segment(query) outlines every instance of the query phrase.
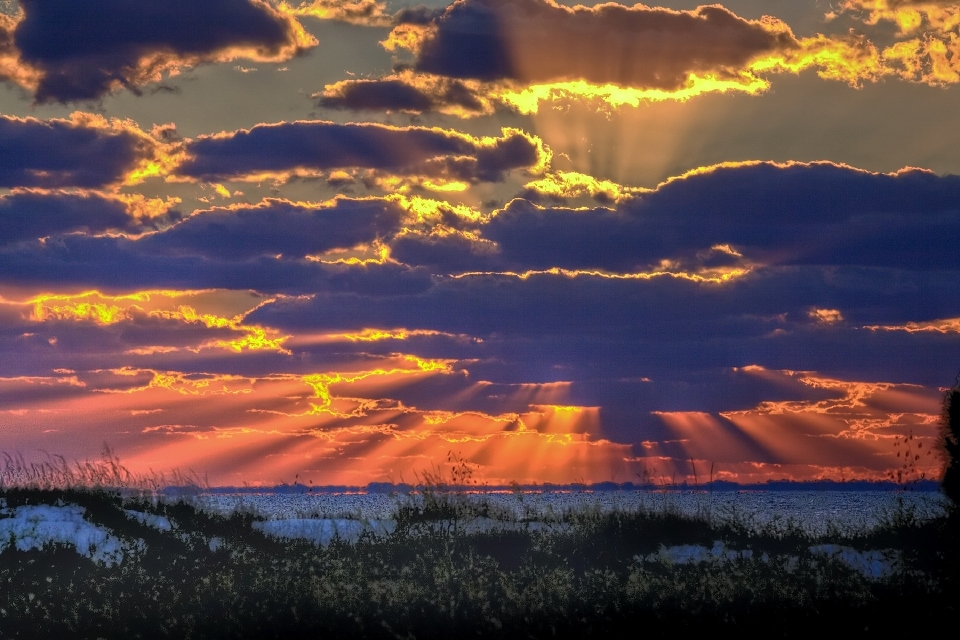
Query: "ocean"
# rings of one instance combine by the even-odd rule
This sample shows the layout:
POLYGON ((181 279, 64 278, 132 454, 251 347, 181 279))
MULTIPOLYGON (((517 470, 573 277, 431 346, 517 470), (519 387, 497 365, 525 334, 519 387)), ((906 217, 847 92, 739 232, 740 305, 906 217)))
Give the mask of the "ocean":
MULTIPOLYGON (((755 530, 796 526, 816 536, 833 530, 848 533, 867 531, 907 514, 923 520, 942 514, 947 503, 946 498, 937 492, 851 491, 679 491, 642 491, 599 491, 485 492, 454 494, 455 499, 486 501, 506 516, 529 521, 548 520, 576 511, 648 510, 707 516, 714 522, 735 521, 755 530)), ((419 499, 417 495, 391 495, 380 493, 240 493, 236 494, 206 493, 196 497, 197 504, 206 510, 223 513, 241 510, 253 512, 270 520, 335 518, 374 521, 391 520, 400 506, 419 499)))

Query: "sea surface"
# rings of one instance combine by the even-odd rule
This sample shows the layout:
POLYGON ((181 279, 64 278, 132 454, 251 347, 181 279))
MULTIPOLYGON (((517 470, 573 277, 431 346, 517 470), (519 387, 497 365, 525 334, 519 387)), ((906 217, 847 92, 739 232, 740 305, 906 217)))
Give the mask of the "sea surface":
MULTIPOLYGON (((564 491, 560 492, 491 492, 460 494, 451 497, 458 500, 487 501, 503 518, 531 521, 549 521, 573 512, 608 511, 672 511, 690 515, 704 515, 716 522, 737 521, 755 530, 786 528, 796 526, 811 534, 823 534, 832 531, 851 533, 866 531, 905 516, 927 519, 942 514, 947 503, 941 494, 933 492, 772 491, 615 491, 593 492, 564 491)), ((201 494, 195 498, 199 506, 207 510, 222 513, 241 511, 253 512, 270 520, 341 518, 369 521, 391 520, 400 506, 422 499, 417 495, 300 493, 245 493, 241 494, 201 494)))

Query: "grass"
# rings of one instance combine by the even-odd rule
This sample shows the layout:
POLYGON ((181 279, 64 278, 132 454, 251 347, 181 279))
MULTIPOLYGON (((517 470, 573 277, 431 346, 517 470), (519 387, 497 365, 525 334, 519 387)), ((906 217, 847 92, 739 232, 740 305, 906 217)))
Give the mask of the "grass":
POLYGON ((69 489, 119 493, 126 495, 157 496, 162 493, 184 496, 195 495, 207 486, 206 480, 193 473, 174 472, 170 475, 159 473, 136 475, 125 468, 110 447, 104 443, 99 460, 68 463, 62 455, 45 453, 45 460, 28 462, 23 455, 0 452, 0 493, 10 489, 60 490, 69 489))
POLYGON ((58 544, 23 552, 8 544, 0 554, 0 638, 229 638, 362 637, 377 638, 673 636, 679 632, 727 629, 743 633, 795 637, 828 628, 839 632, 863 633, 866 628, 914 632, 924 617, 956 614, 959 536, 956 513, 924 521, 905 508, 894 512, 883 526, 867 532, 812 535, 789 523, 757 528, 732 519, 682 515, 669 509, 605 512, 587 509, 555 515, 555 527, 531 531, 520 526, 470 534, 467 525, 478 517, 518 525, 513 515, 476 496, 444 491, 437 482, 399 504, 394 533, 384 536, 363 535, 354 545, 337 540, 325 548, 306 541, 280 541, 258 532, 251 525, 261 517, 250 511, 223 515, 203 511, 189 495, 162 497, 155 484, 128 476, 113 456, 105 454, 100 466, 67 467, 56 460, 45 470, 7 456, 7 473, 0 467, 0 495, 8 510, 31 505, 81 504, 89 520, 120 538, 129 549, 123 561, 107 567, 58 544), (898 549, 903 557, 896 571, 884 580, 870 580, 834 557, 809 553, 814 544, 835 544, 861 549, 898 549), (718 539, 729 549, 751 552, 752 557, 695 564, 646 560, 667 548, 690 544, 712 548, 718 539), (127 510, 164 518, 173 526, 163 531, 128 517, 127 510))

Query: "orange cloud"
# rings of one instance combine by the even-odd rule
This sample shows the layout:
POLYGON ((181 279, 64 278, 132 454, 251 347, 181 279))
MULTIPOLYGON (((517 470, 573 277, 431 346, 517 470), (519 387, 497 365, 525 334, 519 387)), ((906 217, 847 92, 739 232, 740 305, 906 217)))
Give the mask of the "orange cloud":
MULTIPOLYGON (((283 344, 289 337, 263 327, 242 324, 250 309, 230 317, 198 312, 192 305, 178 304, 174 307, 161 305, 164 300, 192 296, 195 292, 151 291, 115 296, 111 296, 93 291, 72 295, 40 295, 26 302, 31 308, 29 319, 34 322, 61 321, 90 322, 101 325, 136 322, 142 319, 163 320, 202 326, 213 329, 225 329, 238 335, 233 339, 210 339, 190 349, 195 351, 212 348, 229 350, 234 352, 267 350, 289 355, 290 351, 284 348, 283 344), (147 310, 140 305, 153 302, 147 310)), ((142 355, 165 352, 163 347, 148 347, 138 351, 142 355)))
POLYGON ((4 416, 12 429, 24 428, 36 444, 52 437, 45 434, 65 412, 75 417, 68 424, 69 440, 61 429, 57 450, 70 458, 95 453, 107 438, 130 469, 139 472, 202 469, 213 484, 276 484, 297 475, 327 484, 365 484, 373 480, 408 479, 443 465, 451 450, 460 453, 474 469, 476 482, 602 481, 618 475, 623 480, 640 467, 624 462, 631 447, 599 438, 599 409, 562 404, 565 385, 522 385, 521 393, 532 402, 526 412, 493 415, 477 411, 454 412, 405 406, 389 398, 391 390, 427 375, 451 375, 451 362, 396 354, 382 359, 377 368, 362 367, 304 375, 276 374, 261 378, 126 367, 84 374, 98 377, 92 388, 71 374, 17 381, 0 379, 0 393, 12 385, 68 386, 75 391, 43 404, 54 412, 48 416, 18 405, 19 413, 4 416))
POLYGON ((909 384, 854 382, 816 376, 812 372, 778 371, 752 365, 738 370, 784 387, 797 383, 831 393, 823 400, 762 402, 754 408, 713 414, 698 412, 655 412, 674 436, 667 440, 642 442, 648 475, 651 468, 659 467, 655 478, 694 482, 693 465, 699 468, 699 479, 702 483, 706 469, 712 469, 713 477, 741 482, 761 482, 772 479, 812 480, 854 478, 880 480, 895 478, 899 468, 903 479, 940 476, 942 461, 936 453, 941 396, 939 391, 909 384), (901 451, 909 438, 911 449, 921 457, 911 462, 909 475, 903 476, 901 451))
POLYGON ((828 19, 841 14, 860 14, 868 26, 885 20, 899 24, 901 38, 923 30, 923 35, 882 47, 863 34, 852 33, 796 37, 788 25, 772 16, 748 21, 715 4, 683 12, 638 5, 631 8, 613 4, 569 8, 548 0, 459 0, 428 23, 399 23, 381 44, 389 51, 409 51, 417 58, 413 68, 376 80, 347 80, 327 86, 317 97, 323 107, 392 110, 419 113, 433 111, 469 118, 503 109, 534 115, 545 101, 593 101, 605 109, 668 100, 684 101, 702 94, 736 92, 759 96, 771 87, 771 74, 796 73, 813 68, 820 77, 857 87, 889 77, 935 85, 960 82, 960 4, 952 0, 848 0, 828 19), (467 56, 460 33, 476 33, 474 44, 484 55, 467 56))
POLYGON ((843 0, 838 11, 827 14, 828 18, 834 18, 843 13, 852 13, 859 16, 867 25, 875 25, 882 21, 895 23, 903 36, 924 28, 939 31, 950 31, 960 26, 960 3, 955 0, 843 0))
MULTIPOLYGON (((725 412, 721 415, 777 456, 779 461, 790 463, 806 463, 830 466, 857 465, 873 470, 873 477, 884 478, 897 466, 894 443, 896 439, 911 436, 924 443, 928 451, 933 451, 938 436, 937 427, 941 406, 939 391, 908 384, 853 382, 820 377, 805 372, 781 372, 813 388, 833 391, 837 397, 818 401, 763 402, 752 410, 725 412), (824 439, 830 439, 830 445, 823 444, 824 439)), ((934 455, 925 455, 917 468, 931 478, 940 474, 941 460, 934 455)), ((771 375, 767 370, 756 370, 759 375, 771 375)))
POLYGON ((477 483, 605 481, 703 482, 710 477, 745 482, 773 479, 884 478, 903 461, 895 455, 912 434, 911 450, 921 454, 916 471, 936 478, 940 462, 934 454, 940 392, 911 385, 841 381, 808 373, 745 367, 744 372, 786 384, 799 384, 832 392, 826 399, 763 403, 752 409, 714 415, 700 412, 657 412, 673 437, 644 442, 641 450, 602 438, 600 409, 566 402, 567 383, 518 385, 515 393, 529 404, 525 411, 499 414, 405 406, 391 398, 391 390, 427 375, 452 375, 451 363, 395 353, 376 365, 304 375, 276 374, 258 378, 125 367, 97 373, 106 378, 92 387, 70 371, 48 377, 0 379, 0 393, 31 387, 65 388, 71 392, 40 404, 17 406, 3 418, 14 434, 22 432, 43 446, 46 430, 63 427, 62 415, 69 412, 69 441, 59 434, 60 451, 68 456, 94 455, 106 437, 133 471, 203 469, 212 484, 275 484, 299 477, 320 484, 363 484, 375 480, 412 481, 423 472, 446 468, 451 450, 468 462, 477 483), (136 384, 121 386, 114 381, 126 378, 136 384), (44 415, 33 410, 41 405, 52 412, 44 415))
POLYGON ((771 73, 799 73, 813 67, 821 78, 840 81, 855 87, 866 81, 875 81, 893 72, 885 67, 881 53, 873 43, 861 36, 816 36, 794 40, 794 45, 754 59, 739 69, 726 71, 717 75, 689 74, 681 85, 667 89, 630 87, 616 84, 597 84, 583 79, 527 85, 508 83, 486 88, 490 96, 524 114, 536 114, 542 102, 569 100, 596 101, 614 108, 625 106, 636 107, 646 102, 685 101, 704 94, 736 92, 759 96, 772 86, 767 76, 771 73))
POLYGON ((41 71, 26 64, 20 59, 20 55, 13 41, 13 33, 23 16, 22 9, 18 9, 18 14, 13 16, 0 12, 0 78, 9 80, 24 88, 31 90, 36 90, 43 75, 41 71))
POLYGON ((587 197, 606 202, 616 203, 634 197, 639 194, 650 191, 646 189, 624 186, 609 180, 599 179, 582 173, 563 171, 548 172, 543 178, 524 184, 524 188, 546 197, 556 199, 587 197))
POLYGON ((438 373, 447 374, 452 373, 453 360, 422 359, 413 355, 405 355, 397 362, 397 366, 387 369, 383 368, 349 373, 338 372, 313 374, 303 376, 302 380, 314 389, 314 397, 320 400, 319 404, 311 403, 311 414, 330 413, 339 417, 347 417, 347 415, 332 410, 333 397, 330 390, 331 385, 345 383, 357 383, 371 377, 391 376, 425 373, 434 374, 438 373))
POLYGON ((844 321, 844 319, 840 311, 835 309, 811 309, 808 314, 811 319, 820 324, 833 325, 844 321))
POLYGON ((953 318, 922 322, 910 322, 900 325, 870 325, 862 327, 872 331, 903 331, 908 333, 929 332, 933 332, 945 334, 952 333, 960 333, 960 318, 953 318))
MULTIPOLYGON (((56 377, 42 376, 30 376, 0 377, 0 383, 7 387, 17 385, 63 385, 79 387, 84 387, 87 385, 75 375, 61 375, 56 377)), ((74 372, 66 372, 71 374, 74 372)))
POLYGON ((366 328, 361 331, 341 334, 328 334, 323 336, 323 340, 361 342, 375 342, 387 340, 407 340, 413 337, 426 337, 441 336, 461 340, 466 340, 476 342, 483 342, 478 338, 472 338, 463 334, 454 334, 433 330, 416 329, 410 330, 402 328, 398 329, 378 329, 366 328))
POLYGON ((378 0, 309 0, 294 6, 287 2, 280 2, 277 9, 281 14, 300 17, 304 16, 366 26, 389 26, 393 21, 392 17, 387 11, 385 3, 378 0))
POLYGON ((829 13, 827 17, 832 19, 842 14, 849 14, 872 26, 885 21, 898 26, 898 37, 905 38, 884 48, 881 55, 884 65, 884 73, 909 81, 937 85, 955 84, 960 81, 960 3, 955 0, 844 0, 838 11, 829 13))
POLYGON ((382 44, 389 51, 409 50, 416 56, 415 75, 408 72, 378 81, 347 81, 329 86, 321 98, 333 106, 351 107, 350 92, 357 93, 351 108, 374 108, 373 101, 403 103, 412 111, 443 111, 465 116, 492 112, 499 104, 522 113, 536 113, 541 102, 574 99, 600 102, 614 108, 666 100, 684 100, 707 93, 739 92, 756 95, 769 89, 768 73, 796 73, 814 67, 820 76, 854 85, 876 80, 886 74, 879 50, 865 37, 849 35, 797 38, 787 24, 768 15, 759 20, 745 20, 717 4, 684 11, 642 6, 626 7, 610 3, 593 7, 566 7, 549 0, 526 0, 512 3, 499 0, 460 0, 428 24, 398 24, 382 44), (472 62, 463 61, 461 33, 477 33, 473 46, 484 53, 475 55, 472 62), (456 102, 442 97, 449 89, 442 79, 458 81, 456 102), (377 82, 390 84, 376 93, 377 82))
POLYGON ((107 370, 107 373, 117 376, 135 377, 148 374, 151 378, 145 385, 132 387, 121 390, 109 389, 98 389, 99 393, 116 394, 135 394, 153 389, 161 389, 185 396, 227 395, 248 394, 252 392, 253 379, 240 376, 224 374, 189 374, 177 371, 162 371, 129 367, 107 370))
POLYGON ((508 271, 486 272, 476 271, 459 273, 446 276, 455 279, 494 275, 501 276, 513 277, 523 280, 542 275, 560 275, 569 278, 591 277, 618 280, 647 280, 664 277, 670 277, 697 282, 719 284, 731 281, 749 274, 752 269, 748 267, 728 267, 704 268, 696 272, 685 271, 667 261, 658 270, 629 273, 612 273, 599 270, 587 269, 573 269, 555 268, 517 272, 508 271))
POLYGON ((933 85, 946 85, 960 82, 960 33, 949 33, 939 37, 916 38, 896 43, 883 50, 883 57, 887 65, 887 73, 909 81, 918 82, 933 85))

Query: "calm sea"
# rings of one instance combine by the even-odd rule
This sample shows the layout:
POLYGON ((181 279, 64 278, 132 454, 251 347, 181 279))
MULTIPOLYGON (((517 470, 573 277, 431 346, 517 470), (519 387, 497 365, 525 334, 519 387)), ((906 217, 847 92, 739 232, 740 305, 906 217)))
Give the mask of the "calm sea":
MULTIPOLYGON (((574 511, 647 510, 656 511, 671 510, 690 515, 704 514, 717 521, 735 520, 756 529, 796 525, 811 533, 826 533, 832 528, 845 532, 868 530, 896 518, 898 514, 911 513, 922 520, 942 514, 947 501, 941 494, 933 492, 767 491, 726 491, 711 493, 700 491, 612 491, 608 492, 540 492, 467 494, 464 499, 485 500, 503 511, 528 520, 544 519, 574 511)), ((402 503, 418 500, 416 496, 393 496, 385 494, 321 494, 246 493, 242 494, 203 494, 197 498, 203 509, 224 513, 239 510, 251 511, 270 519, 315 518, 345 518, 368 520, 390 519, 402 503)))

